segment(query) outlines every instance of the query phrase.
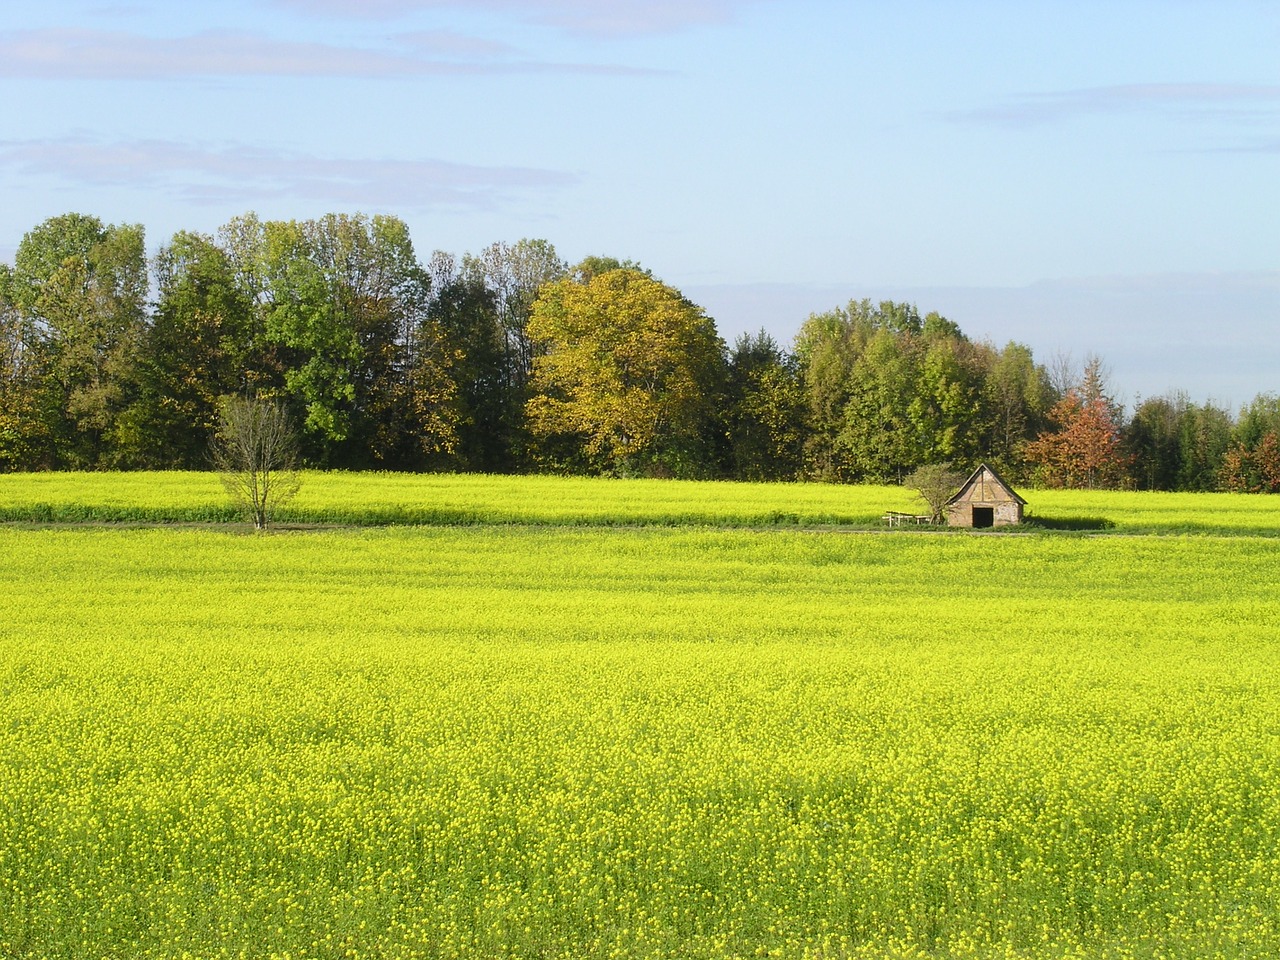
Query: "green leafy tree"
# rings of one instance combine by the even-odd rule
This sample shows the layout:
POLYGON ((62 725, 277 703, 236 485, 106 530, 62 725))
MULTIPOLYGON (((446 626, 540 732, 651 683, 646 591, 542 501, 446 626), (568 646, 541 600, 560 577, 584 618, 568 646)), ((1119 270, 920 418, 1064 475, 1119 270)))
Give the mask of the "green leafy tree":
POLYGON ((264 261, 261 268, 268 281, 269 301, 266 312, 266 335, 286 349, 285 383, 289 394, 303 411, 303 431, 309 460, 325 465, 339 465, 342 459, 337 450, 351 438, 358 368, 363 358, 354 318, 345 310, 352 292, 339 289, 339 277, 325 272, 324 251, 317 246, 314 225, 293 221, 264 223, 264 261))
POLYGON ((241 286, 228 255, 211 237, 185 232, 177 234, 152 260, 159 295, 139 358, 139 398, 125 414, 121 440, 132 449, 131 460, 148 467, 197 469, 207 465, 209 446, 218 425, 219 398, 225 395, 253 395, 279 385, 264 351, 263 334, 250 292, 241 286))
POLYGON ((892 389, 888 384, 898 378, 889 373, 882 377, 865 357, 874 340, 878 359, 891 359, 901 374, 902 343, 923 333, 924 323, 913 306, 886 301, 876 305, 865 299, 810 317, 798 332, 795 348, 808 416, 808 434, 805 444, 805 474, 815 479, 844 482, 866 478, 868 463, 879 463, 881 438, 864 423, 853 423, 856 405, 864 415, 906 418, 905 405, 881 409, 875 394, 892 389))
POLYGON ((430 318, 439 328, 452 359, 451 373, 456 389, 456 443, 453 462, 462 469, 496 473, 514 470, 519 425, 512 412, 508 378, 506 335, 499 316, 496 295, 478 275, 458 272, 454 256, 438 251, 433 256, 428 268, 431 278, 430 318))
POLYGON ((1237 420, 1232 439, 1249 448, 1256 446, 1267 433, 1280 433, 1280 395, 1269 393, 1258 394, 1248 405, 1243 408, 1237 420))
POLYGON ((51 218, 26 234, 19 245, 9 286, 12 301, 32 331, 31 361, 39 372, 39 407, 43 433, 50 437, 49 462, 63 467, 86 468, 121 465, 117 459, 119 418, 135 396, 137 360, 145 323, 148 282, 143 229, 135 225, 104 226, 97 218, 74 213, 51 218))
POLYGON ((1176 392, 1164 397, 1150 398, 1139 404, 1124 431, 1124 441, 1134 485, 1141 489, 1164 490, 1212 490, 1218 487, 1224 458, 1231 439, 1231 420, 1228 412, 1210 403, 1192 404, 1184 393, 1176 392))
POLYGON ((869 330, 860 325, 851 310, 839 309, 811 316, 802 326, 795 341, 795 354, 806 416, 806 433, 803 448, 803 472, 811 478, 826 481, 841 481, 849 479, 848 470, 840 449, 839 439, 851 393, 850 379, 853 366, 864 347, 869 330))
POLYGON ((42 459, 48 448, 47 426, 41 415, 39 372, 34 362, 34 333, 32 327, 12 297, 12 273, 8 265, 0 264, 0 471, 33 469, 49 465, 42 459))
POLYGON ((838 439, 843 458, 855 480, 895 481, 922 462, 924 451, 920 443, 921 433, 911 416, 918 396, 919 357, 910 338, 897 336, 892 328, 884 326, 875 333, 854 365, 850 379, 850 398, 845 411, 845 422, 838 439))
POLYGON ((729 358, 725 432, 729 447, 730 474, 737 479, 764 481, 795 479, 800 472, 804 429, 804 401, 796 363, 762 330, 756 335, 743 334, 736 342, 729 358))
POLYGON ((896 480, 917 466, 931 461, 975 458, 982 449, 983 425, 989 421, 984 384, 989 364, 988 349, 972 344, 953 322, 934 312, 923 318, 912 304, 852 300, 846 307, 810 317, 797 336, 796 353, 808 416, 808 436, 805 443, 805 473, 813 478, 842 481, 896 480))
POLYGON ((983 428, 982 457, 1011 479, 1023 479, 1027 476, 1026 448, 1048 425, 1047 414, 1054 401, 1048 370, 1035 362, 1030 347, 1011 341, 1001 350, 990 354, 982 388, 986 418, 983 428))
POLYGON ((331 466, 417 466, 426 457, 450 451, 455 443, 452 381, 448 372, 452 357, 442 331, 430 315, 429 277, 415 256, 406 225, 394 216, 330 215, 310 222, 265 222, 255 238, 250 222, 236 232, 246 260, 257 264, 248 272, 260 275, 266 336, 281 347, 286 392, 303 413, 305 448, 310 461, 331 466))
POLYGON ((1181 462, 1181 443, 1182 423, 1188 403, 1184 395, 1149 398, 1138 404, 1125 431, 1124 443, 1131 462, 1131 474, 1138 489, 1151 490, 1176 490, 1181 462))
POLYGON ((983 387, 985 373, 983 352, 968 341, 954 324, 932 313, 927 320, 914 397, 910 404, 909 413, 918 441, 920 459, 926 463, 949 462, 974 462, 982 457, 983 433, 979 425, 989 418, 984 407, 985 395, 983 387))
POLYGON ((524 420, 536 348, 535 339, 527 329, 533 307, 545 285, 567 277, 568 268, 551 243, 541 239, 523 239, 513 244, 494 243, 476 255, 463 257, 460 270, 463 276, 484 285, 492 295, 503 337, 503 359, 500 378, 494 384, 496 399, 503 409, 501 434, 507 444, 506 459, 513 465, 523 464, 528 443, 524 420))
POLYGON ((1179 466, 1175 489, 1191 491, 1206 491, 1218 489, 1223 460, 1231 441, 1232 421, 1227 411, 1210 403, 1186 405, 1180 420, 1179 445, 1179 466))
POLYGON ((579 283, 586 283, 600 274, 622 269, 637 271, 643 273, 647 276, 652 277, 652 272, 630 259, 623 260, 609 256, 589 255, 571 268, 568 274, 579 283))
POLYGON ((450 465, 455 462, 459 424, 461 420, 454 369, 460 355, 452 346, 443 328, 430 316, 419 319, 409 327, 407 335, 408 356, 403 366, 404 375, 389 398, 395 405, 380 423, 381 435, 374 438, 374 457, 386 465, 408 470, 450 465), (402 452, 393 456, 397 441, 402 452))
POLYGON ((723 346, 709 317, 677 291, 636 270, 622 269, 599 274, 584 283, 567 278, 545 286, 533 309, 527 330, 539 349, 533 367, 533 395, 527 405, 530 427, 539 438, 571 437, 576 441, 587 463, 602 470, 624 473, 695 475, 708 469, 704 445, 712 413, 710 399, 722 377, 723 346))
POLYGON ((946 503, 956 493, 967 478, 966 474, 957 470, 949 463, 929 464, 918 467, 904 478, 903 485, 916 491, 918 498, 928 507, 931 524, 939 524, 943 522, 946 503))

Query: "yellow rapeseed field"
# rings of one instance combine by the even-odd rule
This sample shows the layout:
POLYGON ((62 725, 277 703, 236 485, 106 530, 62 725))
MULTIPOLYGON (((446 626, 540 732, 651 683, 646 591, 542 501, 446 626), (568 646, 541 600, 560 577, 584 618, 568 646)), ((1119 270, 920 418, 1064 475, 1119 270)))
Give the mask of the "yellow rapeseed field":
POLYGON ((1268 537, 1011 536, 483 525, 290 531, 260 537, 213 528, 0 528, 0 957, 535 957, 1258 958, 1280 954, 1280 555, 1268 537))

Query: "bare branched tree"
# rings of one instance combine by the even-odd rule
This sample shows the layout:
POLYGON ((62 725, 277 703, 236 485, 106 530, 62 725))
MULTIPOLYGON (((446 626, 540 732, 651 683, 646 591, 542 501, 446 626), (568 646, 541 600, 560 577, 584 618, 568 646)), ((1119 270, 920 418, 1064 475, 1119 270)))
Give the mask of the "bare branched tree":
POLYGON ((1059 349, 1049 360, 1047 370, 1050 386, 1056 400, 1063 397, 1070 391, 1078 387, 1082 378, 1081 367, 1070 352, 1059 349))
POLYGON ((213 461, 222 483, 237 505, 258 530, 266 529, 278 507, 296 495, 300 486, 298 449, 295 435, 283 405, 269 400, 228 397, 221 402, 219 425, 214 444, 213 461))

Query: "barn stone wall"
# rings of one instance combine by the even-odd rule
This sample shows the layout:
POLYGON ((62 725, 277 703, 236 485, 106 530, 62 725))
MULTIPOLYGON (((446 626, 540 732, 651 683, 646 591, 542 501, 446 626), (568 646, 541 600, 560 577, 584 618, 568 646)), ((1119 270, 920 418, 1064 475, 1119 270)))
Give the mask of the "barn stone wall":
POLYGON ((947 524, 951 526, 970 528, 974 527, 973 516, 973 507, 992 509, 992 526, 1007 526, 1021 523, 1023 514, 1022 505, 1015 501, 995 501, 989 502, 962 500, 949 505, 946 509, 947 524))
POLYGON ((1021 523, 1023 516, 1023 504, 1017 499, 1009 495, 1010 491, 984 466, 970 480, 960 494, 945 507, 948 525, 972 529, 977 526, 1007 526, 1021 523), (989 516, 980 518, 985 522, 975 523, 975 507, 981 514, 990 510, 989 516))
POLYGON ((1023 510, 1021 504, 1015 501, 1007 501, 996 505, 995 516, 995 526, 1019 524, 1022 520, 1023 510))

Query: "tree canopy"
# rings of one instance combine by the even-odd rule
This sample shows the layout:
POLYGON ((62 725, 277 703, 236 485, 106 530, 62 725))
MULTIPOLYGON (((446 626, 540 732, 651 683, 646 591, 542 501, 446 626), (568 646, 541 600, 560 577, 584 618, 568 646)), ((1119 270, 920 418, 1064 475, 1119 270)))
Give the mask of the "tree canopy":
POLYGON ((1048 486, 1093 488, 1119 486, 1125 474, 1126 462, 1115 404, 1106 393, 1099 359, 1088 363, 1081 384, 1068 390, 1049 412, 1048 418, 1053 426, 1027 447, 1027 457, 1037 468, 1037 478, 1048 486))
POLYGON ((674 289, 633 268, 625 267, 598 272, 583 271, 580 279, 568 278, 546 285, 533 308, 527 331, 539 351, 533 364, 532 395, 527 406, 531 430, 540 437, 580 436, 582 454, 595 466, 620 473, 697 473, 705 456, 701 446, 710 424, 712 395, 707 388, 721 378, 724 348, 709 317, 674 289))
POLYGON ((1280 400, 1266 392, 1235 414, 1210 402, 1196 405, 1180 392, 1140 400, 1129 415, 1112 397, 1100 359, 1077 369, 1067 356, 1039 364, 1026 344, 975 342, 951 319, 904 302, 857 300, 805 319, 789 346, 760 331, 725 345, 707 312, 631 259, 592 255, 571 266, 545 238, 493 243, 476 253, 419 255, 405 223, 392 215, 330 214, 308 221, 263 221, 250 211, 209 235, 180 230, 148 259, 143 229, 74 212, 50 218, 21 237, 12 266, 0 264, 0 470, 206 467, 228 397, 271 402, 297 433, 302 463, 327 468, 512 472, 536 470, 745 479, 898 482, 923 466, 947 462, 964 471, 986 460, 1015 482, 1152 489, 1280 491, 1280 400))

